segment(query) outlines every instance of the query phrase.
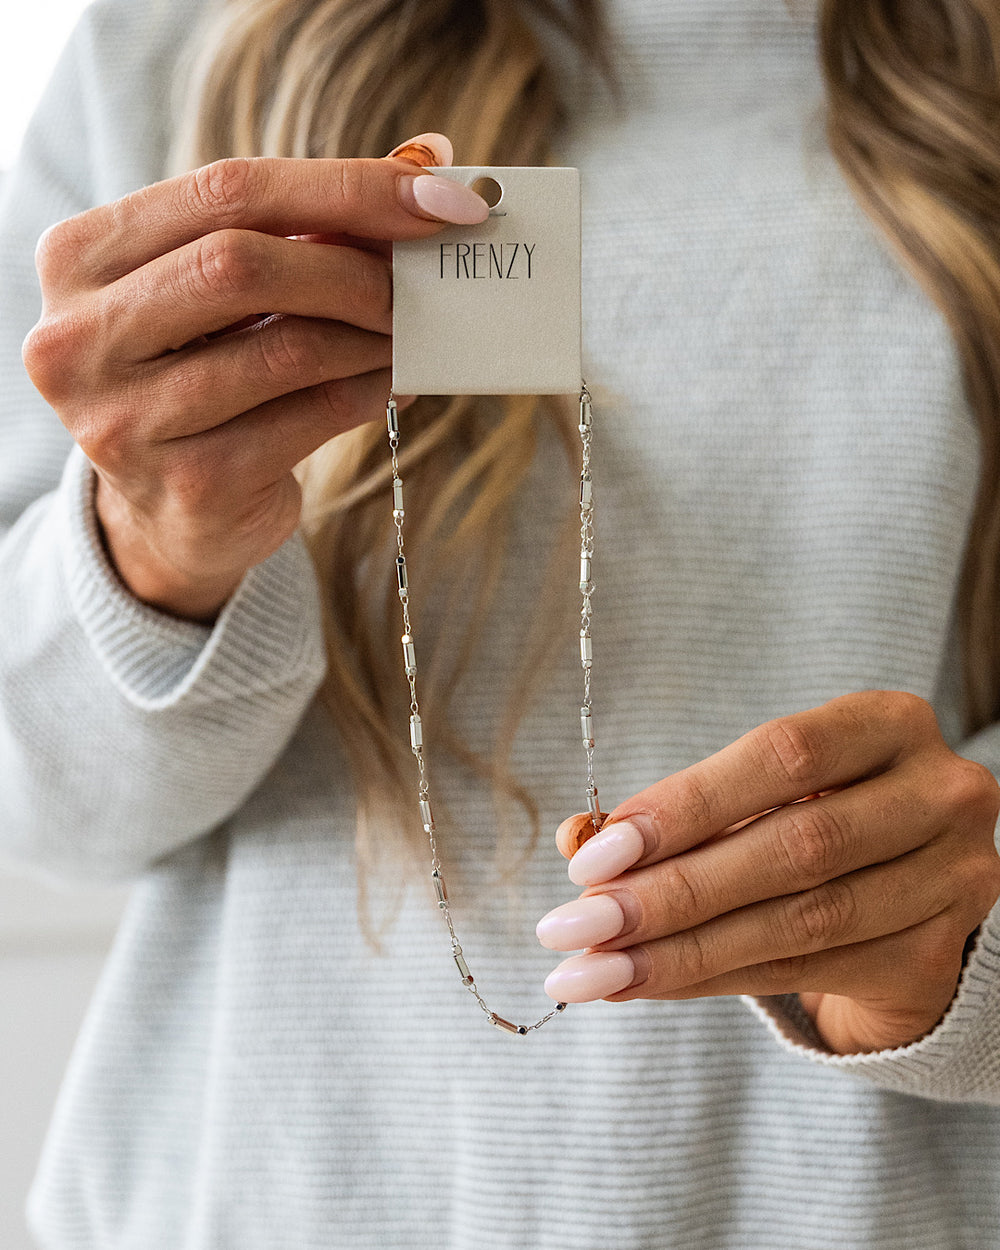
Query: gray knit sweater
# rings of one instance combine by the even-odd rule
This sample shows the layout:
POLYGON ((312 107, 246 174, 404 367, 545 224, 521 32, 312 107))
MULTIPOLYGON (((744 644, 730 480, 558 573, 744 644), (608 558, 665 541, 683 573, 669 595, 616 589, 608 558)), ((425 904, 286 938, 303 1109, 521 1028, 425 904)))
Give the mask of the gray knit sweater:
MULTIPOLYGON (((0 366, 0 844, 59 877, 135 878, 135 891, 71 1061, 31 1199, 30 1219, 43 1250, 473 1250, 983 1250, 1000 1242, 1000 920, 990 917, 945 1022, 919 1043, 890 1053, 837 1057, 815 1044, 790 999, 581 1005, 524 1040, 490 1029, 457 979, 439 914, 421 883, 410 889, 381 956, 371 954, 356 925, 351 791, 341 750, 313 700, 324 663, 315 577, 297 537, 251 572, 212 630, 166 618, 132 600, 106 566, 94 526, 91 470, 21 372, 18 346, 39 308, 31 248, 46 224, 161 176, 171 65, 201 0, 99 0, 76 33, 6 189, 0 234, 3 315, 0 366)), ((854 689, 902 687, 933 700, 950 739, 957 742, 952 604, 976 474, 976 439, 946 328, 858 211, 823 142, 813 17, 772 0, 615 0, 612 6, 630 100, 625 114, 581 113, 562 159, 583 169, 587 376, 598 400, 599 541, 595 687, 602 795, 614 802, 721 747, 756 723, 854 689)), ((502 1014, 531 1020, 548 1007, 540 985, 554 961, 533 939, 534 921, 576 893, 548 839, 536 851, 513 902, 492 875, 489 798, 462 771, 441 766, 435 778, 465 834, 449 851, 456 920, 479 982, 502 1014)), ((516 769, 539 799, 547 829, 581 806, 577 640, 571 631, 517 740, 516 769)), ((538 576, 537 536, 563 508, 541 459, 518 514, 504 611, 459 700, 465 734, 483 745, 538 576)), ((993 728, 959 750, 1000 769, 1000 730, 993 728)))

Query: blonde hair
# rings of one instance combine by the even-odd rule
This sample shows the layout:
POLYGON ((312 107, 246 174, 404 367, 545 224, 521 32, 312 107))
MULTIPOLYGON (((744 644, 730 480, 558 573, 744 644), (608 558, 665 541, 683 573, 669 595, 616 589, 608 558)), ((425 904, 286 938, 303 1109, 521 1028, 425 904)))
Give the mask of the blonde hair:
MULTIPOLYGON (((462 164, 545 164, 565 118, 557 76, 538 33, 544 29, 609 79, 611 56, 598 0, 230 0, 211 17, 183 80, 185 105, 172 165, 185 169, 224 156, 382 156, 407 136, 432 129, 449 133, 462 164)), ((950 320, 983 436, 983 479, 961 591, 970 728, 994 719, 1000 682, 998 626, 1000 345, 1000 148, 995 123, 1000 107, 1000 11, 986 0, 822 0, 821 52, 828 93, 828 131, 832 148, 859 199, 950 320)), ((555 592, 539 607, 491 754, 481 757, 460 740, 448 723, 449 700, 472 656, 500 579, 512 503, 535 454, 539 428, 553 432, 568 456, 561 472, 568 488, 574 417, 554 402, 518 397, 503 400, 421 399, 407 415, 408 548, 416 587, 442 597, 452 648, 422 637, 422 705, 427 714, 429 753, 449 752, 493 786, 501 831, 510 827, 509 800, 519 800, 537 837, 537 809, 508 769, 514 734, 567 605, 566 530, 552 546, 560 577, 545 579, 555 592)), ((350 759, 357 802, 360 879, 377 864, 379 848, 423 847, 413 809, 413 764, 405 737, 407 692, 401 678, 386 490, 389 477, 381 425, 365 425, 326 444, 304 467, 305 527, 325 591, 330 670, 325 693, 350 759)), ((418 632, 424 599, 414 606, 418 632)))
POLYGON ((968 398, 976 416, 980 435, 981 477, 959 592, 958 608, 961 627, 968 730, 975 731, 1000 715, 1000 129, 1000 7, 988 0, 825 0, 822 13, 822 57, 828 92, 828 130, 831 146, 858 198, 947 319, 960 356, 968 398))
MULTIPOLYGON (((229 0, 200 32, 182 77, 181 120, 170 164, 179 171, 225 156, 355 157, 384 155, 409 135, 432 130, 448 133, 463 164, 544 165, 564 117, 556 76, 520 6, 501 0, 229 0)), ((520 839, 520 855, 527 853, 540 833, 536 803, 508 767, 515 733, 573 600, 572 511, 555 535, 535 619, 527 626, 518 671, 506 679, 511 691, 488 754, 475 751, 452 728, 448 707, 471 660, 501 580, 511 507, 541 440, 565 451, 553 468, 552 489, 574 500, 575 416, 563 402, 515 395, 506 399, 422 398, 407 411, 401 465, 407 484, 407 550, 413 590, 412 612, 421 655, 420 696, 429 758, 448 754, 491 785, 499 832, 497 865, 509 875, 519 859, 512 800, 526 812, 529 837, 520 839), (448 624, 447 637, 426 636, 421 626, 429 598, 448 624)), ((370 939, 373 935, 367 890, 375 869, 397 863, 403 850, 426 857, 426 839, 415 812, 416 777, 407 732, 409 693, 402 678, 384 423, 364 425, 325 444, 302 468, 304 527, 324 592, 329 666, 324 695, 349 758, 356 796, 360 918, 370 939)), ((557 38, 604 66, 606 45, 596 0, 582 0, 568 14, 544 1, 524 6, 557 38)), ((439 795, 434 804, 437 819, 447 812, 439 795)))

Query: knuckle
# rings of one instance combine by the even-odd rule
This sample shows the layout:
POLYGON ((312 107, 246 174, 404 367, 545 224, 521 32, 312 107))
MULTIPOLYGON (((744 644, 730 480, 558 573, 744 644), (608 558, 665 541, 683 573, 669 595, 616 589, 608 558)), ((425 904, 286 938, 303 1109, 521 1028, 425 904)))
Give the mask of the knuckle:
POLYGON ((943 797, 947 804, 962 813, 991 815, 994 820, 1000 807, 1000 787, 991 771, 977 762, 958 756, 951 756, 946 775, 942 780, 943 797))
POLYGON ((926 700, 908 691, 879 691, 887 714, 898 723, 908 727, 926 728, 937 723, 933 710, 926 700))
POLYGON ((293 380, 306 379, 313 382, 321 371, 322 357, 316 343, 303 336, 301 323, 296 323, 286 318, 279 317, 271 320, 258 331, 256 340, 262 373, 269 381, 283 384, 293 380))
POLYGON ((354 427, 358 422, 358 414, 346 392, 342 380, 335 380, 319 385, 310 392, 320 406, 323 419, 329 422, 332 431, 342 431, 354 427))
POLYGON ((66 328, 61 321, 51 318, 43 318, 29 332, 22 344, 22 362, 34 385, 44 393, 49 393, 60 374, 67 348, 66 328))
POLYGON ((88 405, 73 422, 71 431, 75 440, 91 462, 113 476, 123 478, 130 476, 140 457, 139 444, 136 435, 134 411, 131 406, 117 403, 88 405))
POLYGON ((257 237, 253 232, 230 229, 223 229, 204 236, 198 241, 191 254, 191 283, 196 290, 207 291, 212 298, 227 299, 244 292, 261 280, 266 268, 264 253, 257 237))
POLYGON ((711 829, 714 807, 711 796, 705 784, 694 770, 680 775, 675 779, 676 783, 673 803, 681 820, 697 829, 711 829))
POLYGON ((842 863, 847 837, 839 819, 817 801, 812 801, 789 806, 783 811, 777 831, 777 840, 792 880, 804 884, 821 883, 837 875, 842 863))
POLYGON ((852 891, 842 882, 829 882, 791 898, 786 905, 786 913, 782 922, 787 928, 787 934, 794 946, 808 950, 821 949, 838 944, 854 931, 857 919, 856 903, 852 891))
POLYGON ((93 364, 94 327, 86 317, 74 312, 45 315, 29 332, 22 345, 22 359, 25 369, 34 385, 49 402, 58 403, 68 400, 80 388, 80 376, 88 359, 93 364))
POLYGON ((795 784, 808 783, 819 773, 824 756, 823 744, 815 731, 805 727, 800 719, 793 717, 782 717, 761 727, 760 732, 762 750, 765 756, 765 764, 777 769, 782 780, 795 784))
POLYGON ((113 432, 113 422, 104 419, 89 408, 85 415, 74 421, 72 431, 74 439, 92 463, 112 472, 119 467, 123 440, 116 438, 113 432))
POLYGON ((260 178, 258 163, 250 158, 229 157, 212 162, 194 171, 183 184, 195 215, 200 218, 206 216, 224 221, 239 219, 253 203, 260 178))
POLYGON ((944 914, 920 926, 911 936, 910 965, 922 981, 945 981, 959 975, 965 942, 969 933, 969 926, 959 923, 956 917, 944 914))
POLYGON ((667 860, 657 866, 660 887, 658 892, 662 901, 661 912, 672 917, 672 923, 687 927, 703 917, 703 901, 701 889, 694 884, 693 874, 683 865, 676 860, 667 860))
POLYGON ((63 278, 75 268, 84 249, 89 241, 86 219, 86 214, 80 214, 52 225, 44 231, 36 245, 34 256, 36 270, 44 285, 63 278))
POLYGON ((988 913, 1000 896, 1000 857, 992 848, 985 853, 969 857, 963 861, 958 872, 957 887, 966 912, 978 922, 988 913))
POLYGON ((335 196, 345 204, 365 204, 375 192, 368 162, 363 160, 344 159, 336 162, 332 169, 335 179, 335 196))
POLYGON ((859 696, 857 712, 860 730, 870 724, 881 724, 893 729, 898 749, 905 750, 925 746, 931 742, 940 742, 940 733, 935 713, 928 702, 919 696, 904 690, 870 690, 859 696))
POLYGON ((789 993, 802 986, 807 976, 809 955, 800 953, 766 961, 760 967, 761 984, 755 987, 756 993, 789 993))
POLYGON ((672 967, 671 978, 679 987, 696 984, 709 978, 713 972, 707 946, 697 929, 689 929, 671 939, 672 951, 672 967))
POLYGON ((168 437, 177 431, 200 427, 218 389, 218 379, 202 356, 196 351, 188 360, 165 360, 158 363, 152 377, 157 399, 156 408, 161 436, 168 437))

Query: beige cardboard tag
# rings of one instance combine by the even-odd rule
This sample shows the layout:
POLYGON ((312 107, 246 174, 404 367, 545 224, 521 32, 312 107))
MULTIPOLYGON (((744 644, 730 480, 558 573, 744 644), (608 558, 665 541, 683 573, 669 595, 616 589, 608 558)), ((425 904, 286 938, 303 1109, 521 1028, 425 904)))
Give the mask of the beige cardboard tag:
POLYGON ((554 394, 579 392, 581 382, 580 211, 579 171, 571 168, 498 167, 447 167, 426 171, 470 185, 484 177, 495 179, 503 193, 486 221, 475 226, 450 226, 426 240, 394 243, 393 390, 398 394, 554 394))

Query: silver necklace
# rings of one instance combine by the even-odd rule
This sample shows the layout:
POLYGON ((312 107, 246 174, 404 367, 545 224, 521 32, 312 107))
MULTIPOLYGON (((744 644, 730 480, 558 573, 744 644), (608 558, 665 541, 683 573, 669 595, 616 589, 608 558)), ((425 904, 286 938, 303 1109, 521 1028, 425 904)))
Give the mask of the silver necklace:
MULTIPOLYGON (((397 552, 395 560, 398 593, 402 612, 403 633, 401 639, 404 669, 410 692, 409 740, 418 768, 417 798, 421 820, 429 841, 431 856, 431 882, 450 937, 451 953, 464 987, 471 993, 490 1024, 504 1032, 522 1036, 540 1028, 565 1010, 567 1004, 562 1002, 531 1025, 518 1025, 500 1016, 486 1002, 467 963, 452 918, 447 887, 438 850, 423 741, 423 729, 416 689, 417 663, 409 610, 409 583, 404 544, 404 494, 398 459, 400 432, 397 405, 391 392, 385 409, 392 466, 393 519, 396 531, 397 552)), ((599 810, 598 792, 594 776, 594 740, 591 689, 592 664, 591 605, 593 592, 592 567, 594 549, 593 490, 591 467, 592 424, 592 398, 585 383, 581 383, 578 426, 582 447, 579 495, 581 548, 579 589, 582 597, 580 624, 580 656, 584 677, 584 692, 580 710, 582 739, 586 757, 586 784, 587 806, 595 833, 604 815, 599 810)))

